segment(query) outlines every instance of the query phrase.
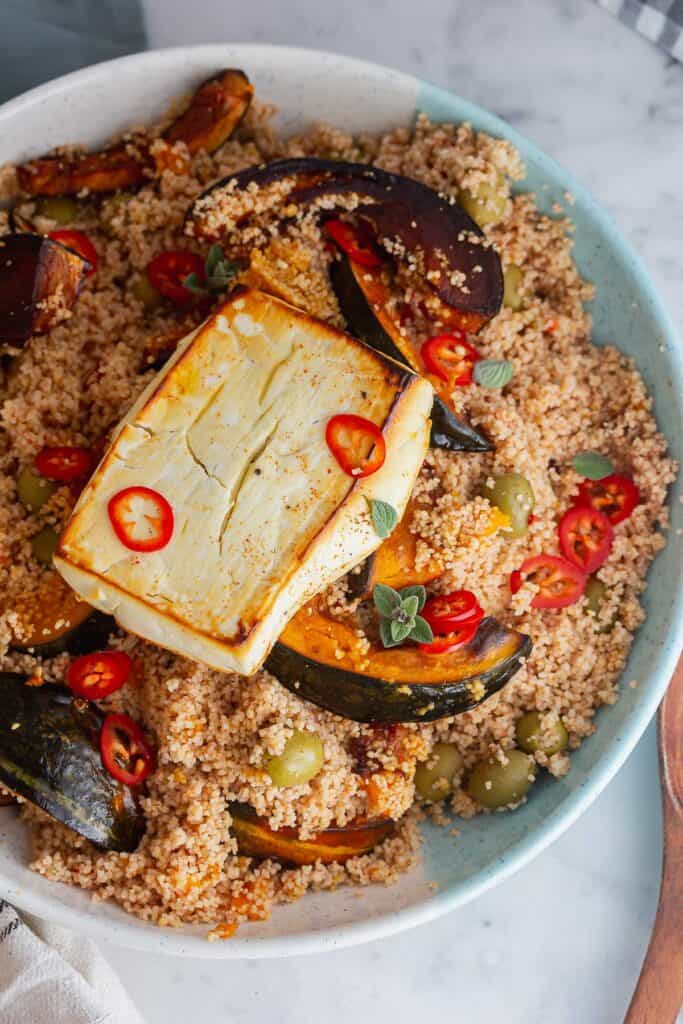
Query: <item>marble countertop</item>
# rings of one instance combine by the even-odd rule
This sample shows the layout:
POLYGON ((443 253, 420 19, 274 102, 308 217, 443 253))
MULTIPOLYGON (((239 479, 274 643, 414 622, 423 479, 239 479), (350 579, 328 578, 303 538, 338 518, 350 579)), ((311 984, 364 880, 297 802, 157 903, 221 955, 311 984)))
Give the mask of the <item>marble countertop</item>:
MULTIPOLYGON (((321 1014, 327 1024, 369 1020, 396 1023, 426 1021, 574 1024, 615 1024, 623 1018, 648 940, 657 898, 661 844, 655 733, 652 725, 623 770, 574 827, 523 871, 473 903, 432 924, 377 943, 315 958, 239 963, 175 960, 102 946, 150 1024, 243 1024, 300 1024, 321 1014)), ((435 81, 498 113, 552 154, 590 188, 642 254, 677 321, 683 326, 683 291, 679 285, 683 234, 683 69, 588 0, 380 0, 322 4, 314 0, 253 0, 242 6, 218 0, 145 0, 151 46, 225 41, 257 41, 318 47, 382 62, 435 81)))

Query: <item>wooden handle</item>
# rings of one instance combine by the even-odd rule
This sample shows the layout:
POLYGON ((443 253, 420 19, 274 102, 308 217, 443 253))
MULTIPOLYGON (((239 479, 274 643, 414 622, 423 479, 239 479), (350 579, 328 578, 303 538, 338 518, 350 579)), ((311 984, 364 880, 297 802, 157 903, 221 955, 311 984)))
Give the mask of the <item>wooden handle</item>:
POLYGON ((664 831, 663 870, 658 909, 650 943, 635 992, 625 1019, 625 1024, 675 1024, 683 1002, 683 657, 679 664, 660 711, 659 740, 663 794, 663 821, 664 831))

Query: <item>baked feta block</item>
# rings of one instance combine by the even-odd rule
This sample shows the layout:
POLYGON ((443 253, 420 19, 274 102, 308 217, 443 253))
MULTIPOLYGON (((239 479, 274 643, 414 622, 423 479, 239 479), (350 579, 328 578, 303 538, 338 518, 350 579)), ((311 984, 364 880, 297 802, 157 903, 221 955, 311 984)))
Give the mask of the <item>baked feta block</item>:
MULTIPOLYGON (((214 668, 249 675, 258 669, 290 617, 304 603, 370 554, 381 543, 370 517, 370 499, 386 501, 402 515, 428 446, 432 385, 354 339, 263 292, 238 293, 182 343, 119 426, 110 447, 81 496, 61 538, 54 561, 62 576, 85 601, 114 616, 124 629, 214 668), (371 475, 358 479, 344 473, 325 440, 329 419, 344 412, 366 418, 381 428, 386 446, 385 463, 371 475), (170 539, 156 550, 126 546, 112 514, 123 493, 137 494, 140 488, 151 489, 164 504, 170 539)), ((143 531, 150 508, 143 494, 137 503, 143 531)))

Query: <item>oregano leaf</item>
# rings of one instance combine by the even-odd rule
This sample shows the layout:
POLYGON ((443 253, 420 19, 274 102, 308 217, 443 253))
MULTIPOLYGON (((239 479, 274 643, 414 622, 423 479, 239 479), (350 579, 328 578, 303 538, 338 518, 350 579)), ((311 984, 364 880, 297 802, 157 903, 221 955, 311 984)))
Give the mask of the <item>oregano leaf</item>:
POLYGON ((488 360, 483 359, 476 362, 473 369, 473 377, 476 383, 483 387, 493 389, 499 389, 504 387, 511 379, 514 373, 514 365, 508 360, 496 360, 492 359, 488 360))
POLYGON ((419 615, 415 619, 413 626, 409 635, 411 639, 419 643, 430 643, 434 640, 433 632, 427 621, 419 615))
POLYGON ((584 451, 576 454, 572 460, 573 467, 577 473, 585 478, 592 480, 600 480, 610 475, 614 472, 614 468, 613 464, 609 458, 601 453, 590 451, 584 451))
POLYGON ((402 599, 402 607, 405 614, 413 621, 418 612, 419 608, 419 599, 417 595, 414 594, 402 599))
POLYGON ((370 499, 370 505, 371 517, 375 531, 380 538, 385 538, 390 535, 396 525, 398 518, 395 508, 390 503, 375 499, 370 499))
POLYGON ((390 624, 390 630, 392 639, 397 643, 400 643, 406 639, 410 633, 414 623, 410 622, 406 623, 398 621, 392 621, 390 624))
POLYGON ((202 284, 201 280, 196 272, 193 272, 185 277, 182 282, 182 286, 194 294, 201 296, 205 296, 207 293, 207 289, 202 284))
POLYGON ((400 598, 403 603, 405 599, 412 596, 417 596, 418 599, 417 612, 421 612, 426 602, 426 588, 422 585, 410 585, 403 588, 399 591, 400 598))
POLYGON ((392 635, 391 628, 393 624, 389 619, 381 619, 379 629, 381 642, 385 648, 396 646, 401 641, 395 641, 392 635))
POLYGON ((393 612, 397 609, 401 607, 401 598, 398 592, 387 585, 378 583, 373 587, 373 598, 376 609, 383 618, 390 618, 393 612))

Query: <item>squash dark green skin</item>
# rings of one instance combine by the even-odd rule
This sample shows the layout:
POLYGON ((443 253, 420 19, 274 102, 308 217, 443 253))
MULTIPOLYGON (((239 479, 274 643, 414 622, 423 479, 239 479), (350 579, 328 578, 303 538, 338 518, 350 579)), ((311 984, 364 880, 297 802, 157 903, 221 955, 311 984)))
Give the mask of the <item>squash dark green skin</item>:
POLYGON ((59 821, 104 849, 121 852, 132 852, 137 846, 144 830, 144 820, 132 790, 115 780, 103 767, 99 747, 99 734, 105 716, 95 705, 87 701, 73 698, 68 690, 54 685, 26 686, 24 675, 0 672, 0 782, 17 794, 32 802, 59 821))
MULTIPOLYGON (((351 333, 375 349, 405 365, 406 359, 390 336, 374 315, 361 288, 354 275, 349 262, 346 258, 340 258, 333 263, 330 271, 331 281, 341 309, 351 333)), ((439 396, 435 394, 431 415, 432 424, 430 439, 430 446, 452 451, 483 452, 494 450, 488 438, 456 416, 445 404, 439 396)))
MULTIPOLYGON (((475 662, 490 658, 490 668, 456 680, 439 682, 391 682, 314 659, 279 642, 275 645, 264 665, 285 687, 298 696, 342 717, 356 721, 390 723, 431 721, 460 714, 477 706, 501 689, 518 670, 531 651, 532 643, 528 636, 509 630, 493 618, 487 617, 481 623, 474 639, 462 651, 475 662), (496 651, 507 645, 507 652, 498 658, 496 651)), ((401 648, 393 648, 394 657, 401 658, 401 648)), ((423 655, 432 665, 438 656, 423 655)))
POLYGON ((38 644, 24 645, 13 641, 10 646, 12 650, 29 653, 44 659, 50 658, 66 651, 74 655, 80 655, 103 649, 107 646, 109 637, 117 628, 115 619, 93 608, 90 615, 67 632, 52 640, 48 637, 42 642, 38 644))

